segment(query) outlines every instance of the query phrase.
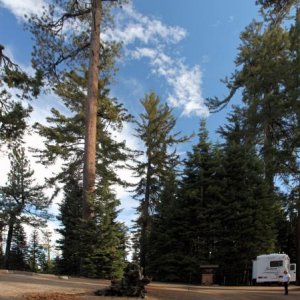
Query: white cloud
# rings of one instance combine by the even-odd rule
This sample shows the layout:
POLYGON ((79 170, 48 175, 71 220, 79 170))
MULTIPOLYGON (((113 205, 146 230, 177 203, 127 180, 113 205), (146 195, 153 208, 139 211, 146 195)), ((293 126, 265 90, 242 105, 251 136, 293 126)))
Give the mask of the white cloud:
MULTIPOLYGON (((101 34, 102 40, 113 40, 122 42, 126 52, 130 53, 129 57, 140 60, 143 56, 149 58, 152 73, 161 77, 165 78, 171 90, 168 93, 168 100, 171 105, 183 110, 182 115, 189 116, 193 114, 198 115, 207 115, 208 111, 204 104, 201 89, 201 80, 202 74, 199 65, 189 67, 183 63, 183 58, 174 58, 173 52, 169 56, 167 49, 170 44, 176 44, 186 37, 187 33, 185 29, 178 26, 169 26, 165 24, 160 20, 152 16, 146 16, 137 11, 131 1, 121 9, 117 11, 115 16, 116 24, 115 29, 108 28, 101 34)), ((24 14, 37 13, 41 10, 45 0, 19 0, 15 1, 5 0, 0 0, 0 4, 9 9, 18 17, 22 17, 24 14)))
POLYGON ((178 26, 168 26, 164 24, 159 20, 153 17, 144 16, 140 12, 136 11, 132 3, 127 3, 129 4, 124 5, 122 10, 116 14, 116 29, 107 29, 102 35, 103 40, 113 40, 117 41, 122 42, 125 46, 134 42, 141 42, 145 44, 153 43, 154 42, 158 43, 162 39, 169 43, 177 43, 181 40, 187 35, 186 30, 178 26))
POLYGON ((208 110, 204 103, 201 89, 202 79, 202 73, 198 64, 191 68, 185 65, 182 61, 178 61, 172 58, 163 52, 150 48, 138 48, 132 52, 133 58, 138 59, 145 57, 149 59, 152 67, 152 72, 157 75, 165 78, 172 90, 168 95, 168 103, 172 106, 183 110, 182 115, 187 116, 194 114, 200 116, 208 116, 208 110))
POLYGON ((122 10, 116 16, 116 30, 109 29, 103 34, 102 38, 109 40, 116 40, 123 43, 127 56, 136 59, 149 58, 152 75, 153 74, 165 79, 169 89, 167 101, 172 106, 182 110, 182 115, 186 116, 197 115, 207 116, 208 112, 203 99, 201 88, 202 73, 199 64, 189 68, 184 62, 182 58, 174 57, 174 45, 186 37, 187 33, 185 29, 177 26, 168 26, 164 24, 156 18, 145 16, 136 11, 132 3, 124 6, 122 10), (171 53, 168 49, 171 43, 173 45, 171 53))
POLYGON ((41 0, 0 0, 0 6, 2 6, 7 9, 11 11, 18 19, 23 20, 25 15, 37 14, 41 14, 43 10, 43 6, 47 3, 45 1, 41 0))

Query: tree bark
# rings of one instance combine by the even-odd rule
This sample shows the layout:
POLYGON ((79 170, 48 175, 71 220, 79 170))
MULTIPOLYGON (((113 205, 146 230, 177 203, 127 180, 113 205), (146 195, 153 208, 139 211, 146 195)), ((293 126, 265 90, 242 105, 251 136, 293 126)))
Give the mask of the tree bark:
POLYGON ((140 255, 140 264, 143 269, 143 274, 144 276, 148 267, 147 259, 148 251, 148 241, 149 223, 149 219, 150 197, 150 191, 151 169, 151 165, 150 158, 148 159, 147 168, 146 182, 144 203, 142 203, 142 215, 141 234, 140 255))
POLYGON ((98 82, 100 58, 100 29, 102 9, 101 4, 101 0, 92 0, 92 19, 91 38, 90 59, 88 73, 88 81, 87 98, 85 116, 85 154, 84 161, 83 184, 83 219, 88 220, 93 216, 93 208, 92 208, 95 190, 96 164, 96 157, 97 113, 98 82))
POLYGON ((0 220, 0 256, 2 259, 3 255, 3 230, 5 226, 3 221, 0 220))
POLYGON ((15 223, 15 218, 16 217, 12 216, 9 221, 8 233, 7 236, 5 252, 4 263, 4 267, 7 269, 9 269, 9 264, 10 252, 12 239, 13 235, 13 231, 15 223))

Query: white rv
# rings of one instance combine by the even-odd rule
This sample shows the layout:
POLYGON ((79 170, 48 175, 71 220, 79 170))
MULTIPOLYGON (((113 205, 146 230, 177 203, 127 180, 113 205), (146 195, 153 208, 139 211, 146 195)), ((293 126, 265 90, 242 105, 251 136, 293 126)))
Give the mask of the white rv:
POLYGON ((289 256, 285 254, 281 254, 273 253, 275 254, 262 255, 258 256, 254 261, 253 259, 252 277, 253 283, 277 283, 282 281, 283 274, 285 270, 289 272, 291 276, 291 282, 296 282, 296 264, 291 264, 289 256))

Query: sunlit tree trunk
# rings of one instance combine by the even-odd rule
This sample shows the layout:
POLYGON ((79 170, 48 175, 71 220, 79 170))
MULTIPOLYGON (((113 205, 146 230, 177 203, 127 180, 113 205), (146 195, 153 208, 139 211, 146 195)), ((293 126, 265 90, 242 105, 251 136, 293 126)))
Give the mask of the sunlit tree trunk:
POLYGON ((101 6, 101 0, 92 0, 92 24, 91 35, 90 60, 88 74, 88 91, 86 107, 85 147, 84 169, 83 178, 83 218, 87 220, 93 215, 92 203, 94 198, 95 186, 96 162, 96 142, 97 108, 98 80, 99 74, 100 52, 100 28, 102 7, 101 6))

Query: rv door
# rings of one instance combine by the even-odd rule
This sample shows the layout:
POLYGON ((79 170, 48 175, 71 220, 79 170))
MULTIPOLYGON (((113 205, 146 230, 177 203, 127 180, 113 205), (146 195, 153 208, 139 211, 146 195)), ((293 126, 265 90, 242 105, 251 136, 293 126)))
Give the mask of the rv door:
POLYGON ((289 271, 289 272, 291 276, 291 280, 289 281, 294 282, 296 281, 296 264, 290 264, 289 271))

